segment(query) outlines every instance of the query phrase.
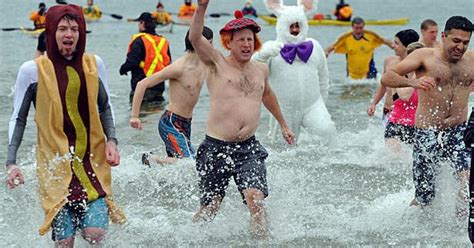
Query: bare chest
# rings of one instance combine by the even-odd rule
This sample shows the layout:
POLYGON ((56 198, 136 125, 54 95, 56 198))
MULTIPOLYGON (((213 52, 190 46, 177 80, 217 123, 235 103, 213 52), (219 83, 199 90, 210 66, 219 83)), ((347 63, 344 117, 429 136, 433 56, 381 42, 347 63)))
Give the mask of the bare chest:
POLYGON ((264 90, 265 80, 263 72, 256 70, 258 69, 250 68, 249 69, 240 71, 238 70, 231 70, 227 73, 223 74, 223 81, 221 86, 228 92, 233 92, 230 94, 235 94, 240 96, 249 97, 255 96, 257 97, 261 97, 264 90))

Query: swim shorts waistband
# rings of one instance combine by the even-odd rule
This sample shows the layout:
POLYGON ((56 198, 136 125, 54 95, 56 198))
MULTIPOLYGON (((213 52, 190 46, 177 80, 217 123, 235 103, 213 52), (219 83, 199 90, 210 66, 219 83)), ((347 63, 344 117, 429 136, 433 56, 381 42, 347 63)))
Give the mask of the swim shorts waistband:
POLYGON ((164 114, 168 116, 172 116, 177 119, 182 121, 191 122, 192 120, 192 118, 189 118, 183 117, 175 113, 168 110, 165 110, 164 114))
POLYGON ((247 139, 242 141, 225 141, 214 138, 206 134, 205 139, 208 141, 222 145, 243 145, 251 143, 255 141, 256 140, 255 135, 254 135, 247 139))

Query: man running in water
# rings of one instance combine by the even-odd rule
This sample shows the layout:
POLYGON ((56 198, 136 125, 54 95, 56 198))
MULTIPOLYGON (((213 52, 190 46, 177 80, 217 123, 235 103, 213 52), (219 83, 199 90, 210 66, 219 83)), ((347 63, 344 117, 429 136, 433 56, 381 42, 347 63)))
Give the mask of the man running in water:
POLYGON ((252 54, 262 46, 256 34, 260 31, 260 27, 255 21, 243 17, 242 13, 228 23, 220 31, 221 39, 223 47, 230 51, 230 55, 225 57, 216 49, 201 35, 203 27, 204 19, 209 0, 199 0, 197 9, 190 27, 190 39, 199 57, 209 68, 207 82, 210 98, 210 109, 207 124, 206 137, 198 149, 196 167, 200 177, 201 205, 194 217, 195 221, 211 219, 215 216, 224 197, 229 180, 233 177, 240 192, 249 209, 251 215, 253 232, 256 236, 264 238, 268 236, 263 200, 268 194, 265 160, 268 154, 265 149, 255 138, 255 133, 260 120, 260 112, 262 103, 272 114, 280 125, 283 136, 289 145, 294 143, 294 134, 288 127, 281 112, 277 99, 268 82, 269 70, 266 64, 259 62, 251 61, 252 54))
MULTIPOLYGON (((464 189, 469 176, 470 148, 464 146, 463 137, 466 126, 468 99, 471 91, 470 86, 474 80, 474 51, 468 49, 474 25, 467 18, 459 16, 452 16, 447 20, 442 37, 442 46, 437 48, 427 48, 416 50, 384 75, 381 80, 383 85, 389 87, 413 87, 419 90, 419 100, 416 115, 413 155, 414 159, 413 172, 415 187, 415 198, 411 205, 429 206, 435 197, 435 180, 441 162, 447 161, 455 170, 461 184, 461 190, 459 194, 460 201, 467 196, 464 189), (403 77, 412 71, 416 72, 418 79, 403 77)), ((458 214, 462 214, 465 208, 457 207, 458 214)))
MULTIPOLYGON (((202 85, 207 75, 207 68, 198 57, 189 39, 189 30, 185 38, 186 54, 170 65, 146 78, 137 83, 133 99, 130 123, 131 127, 141 130, 142 124, 139 118, 140 108, 146 89, 162 83, 166 80, 169 80, 170 94, 170 102, 166 110, 161 117, 158 126, 158 130, 162 139, 165 144, 168 157, 163 159, 158 156, 145 153, 142 157, 142 162, 147 165, 150 165, 150 158, 160 164, 168 164, 176 162, 178 158, 195 157, 195 151, 191 144, 191 122, 193 110, 199 98, 202 85)), ((213 38, 213 33, 211 29, 204 27, 202 35, 211 43, 213 38)))

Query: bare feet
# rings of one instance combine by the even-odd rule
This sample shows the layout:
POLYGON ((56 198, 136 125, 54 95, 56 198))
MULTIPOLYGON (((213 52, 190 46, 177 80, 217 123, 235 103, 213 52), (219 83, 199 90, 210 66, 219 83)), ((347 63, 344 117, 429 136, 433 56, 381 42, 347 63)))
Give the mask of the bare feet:
POLYGON ((163 158, 150 152, 151 153, 143 153, 142 156, 142 164, 146 165, 150 167, 151 167, 151 161, 153 161, 159 165, 172 164, 176 163, 178 159, 178 158, 173 157, 169 157, 163 158))
POLYGON ((420 204, 416 201, 415 197, 410 203, 410 205, 408 206, 413 207, 418 207, 419 205, 420 204))

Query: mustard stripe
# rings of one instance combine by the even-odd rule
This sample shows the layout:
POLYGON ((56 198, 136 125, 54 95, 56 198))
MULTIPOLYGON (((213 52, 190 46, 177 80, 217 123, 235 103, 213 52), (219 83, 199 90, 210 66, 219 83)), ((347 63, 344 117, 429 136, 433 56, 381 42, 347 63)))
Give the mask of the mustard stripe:
POLYGON ((88 137, 86 128, 79 113, 78 104, 81 82, 78 74, 73 67, 67 66, 68 82, 66 92, 66 106, 68 114, 75 128, 76 138, 73 159, 73 171, 86 191, 89 202, 90 201, 97 199, 99 195, 89 179, 83 165, 83 160, 87 147, 88 137))

